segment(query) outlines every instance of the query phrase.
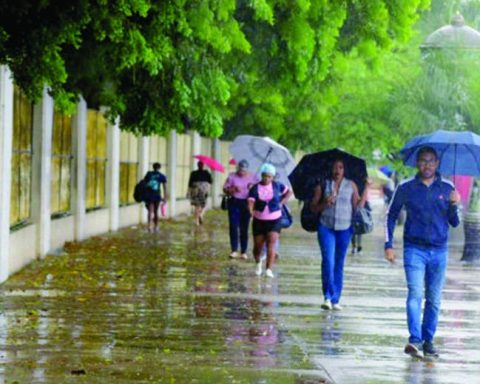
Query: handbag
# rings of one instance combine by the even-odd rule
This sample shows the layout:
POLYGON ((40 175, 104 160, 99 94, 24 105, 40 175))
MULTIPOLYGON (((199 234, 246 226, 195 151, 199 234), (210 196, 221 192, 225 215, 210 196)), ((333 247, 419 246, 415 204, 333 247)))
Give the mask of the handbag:
POLYGON ((353 214, 352 225, 354 234, 359 235, 370 233, 373 229, 374 225, 371 210, 366 207, 361 208, 357 208, 353 214))
POLYGON ((281 209, 282 215, 280 219, 280 224, 282 229, 289 228, 293 223, 293 218, 287 206, 287 205, 284 204, 281 209))
POLYGON ((220 207, 221 207, 222 210, 228 210, 228 205, 230 198, 230 196, 224 195, 222 198, 220 207))

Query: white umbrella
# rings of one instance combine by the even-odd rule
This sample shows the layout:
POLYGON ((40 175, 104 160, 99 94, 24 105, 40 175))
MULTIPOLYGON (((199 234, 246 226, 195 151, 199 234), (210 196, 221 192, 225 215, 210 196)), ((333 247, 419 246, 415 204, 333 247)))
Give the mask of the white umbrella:
POLYGON ((243 159, 249 161, 249 170, 258 174, 262 164, 268 162, 276 167, 278 175, 278 180, 286 185, 290 186, 288 176, 295 167, 295 162, 288 149, 268 137, 260 137, 249 135, 240 135, 235 138, 229 148, 230 152, 237 163, 243 159))

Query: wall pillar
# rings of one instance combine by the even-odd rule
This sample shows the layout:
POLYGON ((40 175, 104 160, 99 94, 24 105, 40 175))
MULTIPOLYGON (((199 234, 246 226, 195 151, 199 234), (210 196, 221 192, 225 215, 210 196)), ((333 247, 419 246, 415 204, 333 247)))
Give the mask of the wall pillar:
MULTIPOLYGON (((138 163, 139 161, 138 170, 138 178, 139 180, 144 177, 144 175, 148 172, 150 167, 149 162, 149 137, 142 136, 138 138, 138 163)), ((140 223, 147 223, 148 219, 148 212, 145 208, 143 202, 140 207, 139 219, 140 223)))
POLYGON ((174 217, 176 214, 176 179, 177 157, 177 135, 176 131, 171 131, 169 134, 167 144, 167 162, 168 166, 167 177, 168 207, 168 211, 169 217, 174 217))
POLYGON ((73 144, 74 162, 73 171, 74 179, 74 185, 72 197, 72 211, 74 214, 75 230, 74 232, 76 241, 82 241, 85 237, 86 213, 86 187, 87 155, 86 151, 87 129, 87 105, 84 99, 80 98, 77 108, 76 114, 73 119, 73 144))
POLYGON ((117 231, 119 227, 120 182, 120 138, 119 119, 116 119, 115 123, 113 124, 109 122, 107 128, 107 175, 106 192, 107 206, 109 210, 109 231, 117 231))
POLYGON ((193 156, 201 154, 201 137, 198 132, 194 131, 190 131, 189 133, 191 137, 191 151, 192 155, 191 162, 191 170, 195 170, 197 168, 196 166, 197 160, 193 156))
POLYGON ((54 102, 46 87, 43 89, 42 99, 34 106, 33 125, 33 146, 32 189, 32 219, 36 226, 36 255, 41 258, 45 256, 50 249, 51 217, 51 163, 52 141, 54 102))
POLYGON ((0 181, 1 179, 0 188, 0 283, 5 281, 8 277, 9 273, 10 211, 11 177, 11 170, 13 135, 13 82, 10 70, 5 66, 0 66, 0 181))

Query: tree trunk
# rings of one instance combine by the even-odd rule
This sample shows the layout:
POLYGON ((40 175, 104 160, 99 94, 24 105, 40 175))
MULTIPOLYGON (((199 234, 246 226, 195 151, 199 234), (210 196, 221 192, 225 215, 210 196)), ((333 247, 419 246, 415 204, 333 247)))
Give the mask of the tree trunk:
POLYGON ((480 261, 480 212, 467 212, 464 216, 464 223, 465 241, 463 255, 461 260, 469 262, 476 261, 480 261))

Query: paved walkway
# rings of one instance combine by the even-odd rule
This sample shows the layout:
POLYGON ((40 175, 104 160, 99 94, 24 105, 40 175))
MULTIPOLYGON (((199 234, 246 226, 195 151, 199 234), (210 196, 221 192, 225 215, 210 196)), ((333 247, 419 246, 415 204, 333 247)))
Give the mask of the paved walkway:
POLYGON ((197 228, 187 218, 164 224, 162 234, 150 234, 141 229, 132 228, 77 244, 66 245, 65 252, 32 265, 1 286, 0 339, 0 383, 238 383, 429 383, 480 383, 480 268, 459 264, 459 247, 452 250, 437 342, 443 354, 437 362, 414 361, 402 352, 407 337, 404 306, 406 292, 401 264, 392 267, 383 260, 382 231, 378 224, 374 233, 364 238, 364 254, 347 257, 343 311, 338 313, 321 311, 320 256, 315 237, 296 227, 283 233, 276 279, 256 278, 253 261, 228 261, 226 221, 223 212, 209 212, 206 226, 197 228))

